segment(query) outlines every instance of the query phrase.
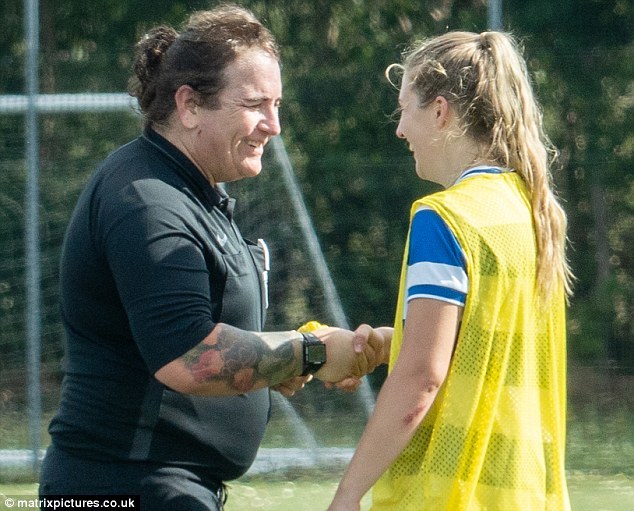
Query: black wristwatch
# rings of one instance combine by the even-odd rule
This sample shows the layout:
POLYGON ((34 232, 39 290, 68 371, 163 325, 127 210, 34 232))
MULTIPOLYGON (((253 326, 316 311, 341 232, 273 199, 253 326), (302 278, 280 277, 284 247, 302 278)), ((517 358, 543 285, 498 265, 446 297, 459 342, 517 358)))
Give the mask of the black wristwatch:
POLYGON ((303 339, 303 367, 302 376, 313 374, 321 368, 326 362, 326 345, 316 336, 310 333, 302 333, 303 339))

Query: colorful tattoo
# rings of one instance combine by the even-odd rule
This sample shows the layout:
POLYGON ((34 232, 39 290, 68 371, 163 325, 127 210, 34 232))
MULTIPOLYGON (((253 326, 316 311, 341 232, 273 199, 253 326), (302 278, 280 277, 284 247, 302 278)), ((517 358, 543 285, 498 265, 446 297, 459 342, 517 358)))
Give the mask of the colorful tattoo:
POLYGON ((274 385, 295 376, 296 366, 293 344, 289 338, 283 334, 254 333, 241 330, 225 325, 220 325, 216 328, 219 330, 212 343, 202 343, 191 350, 184 356, 185 365, 191 372, 196 382, 222 381, 234 389, 244 393, 252 390, 258 381, 265 381, 267 386, 274 385))

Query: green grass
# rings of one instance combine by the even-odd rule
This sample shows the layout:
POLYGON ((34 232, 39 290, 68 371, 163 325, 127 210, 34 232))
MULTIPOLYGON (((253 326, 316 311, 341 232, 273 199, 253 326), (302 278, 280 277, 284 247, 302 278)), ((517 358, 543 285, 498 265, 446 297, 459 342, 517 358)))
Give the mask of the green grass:
MULTIPOLYGON (((571 404, 568 415, 567 457, 568 481, 573 511, 634 511, 634 408, 631 398, 631 380, 616 391, 608 392, 591 378, 583 376, 571 389, 571 404)), ((336 489, 340 474, 338 469, 325 472, 321 470, 306 470, 285 474, 278 473, 260 477, 249 476, 230 484, 228 511, 270 510, 281 511, 309 511, 326 509, 336 489)), ((295 399, 293 404, 320 446, 350 447, 355 445, 365 425, 365 414, 353 401, 332 392, 317 400, 321 408, 316 408, 306 396, 295 399)), ((28 430, 24 413, 5 408, 0 415, 0 449, 28 448, 28 430)), ((285 447, 302 445, 301 431, 290 424, 288 417, 278 411, 273 416, 264 439, 263 447, 285 447)), ((28 469, 22 473, 0 467, 0 493, 36 497, 37 488, 28 469)), ((51 416, 49 411, 42 421, 42 445, 46 445, 49 439, 45 429, 51 416)), ((363 511, 369 509, 369 496, 363 502, 363 511)), ((7 509, 0 494, 0 510, 7 509)))
POLYGON ((567 442, 567 467, 572 470, 590 473, 615 474, 624 474, 630 477, 634 477, 634 412, 624 408, 619 408, 612 410, 608 413, 601 413, 595 407, 575 413, 568 421, 567 442))
MULTIPOLYGON (((226 507, 226 511, 246 511, 250 510, 267 511, 322 511, 326 509, 336 489, 337 479, 312 480, 308 478, 292 480, 276 480, 272 478, 245 480, 231 483, 229 491, 229 500, 226 507)), ((634 478, 623 475, 604 476, 575 472, 569 474, 568 479, 572 507, 572 511, 631 511, 634 507, 634 478)), ((25 498, 37 498, 37 484, 26 485, 0 485, 0 494, 25 498)), ((369 509, 370 500, 367 496, 362 503, 362 511, 369 509)), ((9 509, 4 506, 4 497, 0 495, 0 510, 9 509)))

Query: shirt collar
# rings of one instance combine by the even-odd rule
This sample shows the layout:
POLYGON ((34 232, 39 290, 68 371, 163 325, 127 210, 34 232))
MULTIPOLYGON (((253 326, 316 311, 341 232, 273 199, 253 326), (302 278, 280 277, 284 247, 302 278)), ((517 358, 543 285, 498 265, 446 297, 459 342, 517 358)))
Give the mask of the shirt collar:
POLYGON ((501 174, 506 172, 510 172, 511 170, 495 166, 483 165, 472 167, 465 170, 458 178, 454 183, 454 185, 465 179, 476 175, 489 174, 501 174))
POLYGON ((230 198, 220 186, 212 186, 202 173, 187 156, 168 140, 148 126, 144 131, 143 136, 150 144, 159 150, 169 159, 176 164, 176 170, 190 185, 194 194, 196 194, 206 207, 218 207, 230 217, 233 211, 233 207, 235 200, 230 198))
POLYGON ((219 186, 212 189, 218 194, 219 199, 218 206, 220 210, 224 213, 227 218, 232 219, 234 209, 236 201, 235 199, 228 196, 228 195, 222 186, 219 186))

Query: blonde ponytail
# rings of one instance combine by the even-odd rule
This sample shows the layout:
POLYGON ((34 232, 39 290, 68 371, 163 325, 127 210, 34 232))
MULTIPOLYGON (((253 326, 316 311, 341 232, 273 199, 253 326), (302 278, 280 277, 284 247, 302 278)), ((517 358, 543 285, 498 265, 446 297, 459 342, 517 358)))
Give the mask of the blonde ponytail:
POLYGON ((491 98, 494 112, 498 114, 492 130, 492 141, 489 151, 496 160, 503 155, 503 165, 513 169, 521 175, 530 193, 537 249, 537 271, 536 284, 542 297, 548 298, 560 282, 563 286, 567 296, 571 294, 573 276, 565 255, 567 222, 565 213, 553 191, 551 169, 557 157, 557 151, 544 132, 542 111, 534 95, 527 68, 516 44, 509 35, 498 32, 487 32, 486 36, 495 74, 494 81, 481 92, 491 98))

